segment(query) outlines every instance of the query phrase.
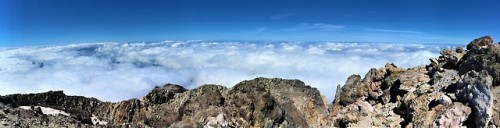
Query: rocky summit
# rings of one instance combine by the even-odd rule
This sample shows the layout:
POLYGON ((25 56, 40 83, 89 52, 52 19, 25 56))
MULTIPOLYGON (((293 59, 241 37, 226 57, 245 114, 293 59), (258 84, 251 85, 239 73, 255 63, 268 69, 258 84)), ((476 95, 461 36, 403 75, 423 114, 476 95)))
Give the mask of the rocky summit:
POLYGON ((143 97, 139 99, 132 99, 120 102, 104 102, 97 99, 78 96, 69 96, 60 91, 55 91, 33 94, 17 94, 0 96, 0 127, 464 127, 500 127, 500 44, 494 43, 492 37, 486 36, 471 41, 466 48, 446 49, 440 52, 441 56, 430 59, 430 64, 406 69, 400 68, 390 63, 381 68, 369 70, 363 78, 359 75, 353 75, 349 77, 343 86, 338 86, 334 101, 326 101, 317 89, 309 86, 299 80, 291 80, 275 78, 258 78, 241 82, 231 88, 218 85, 206 85, 190 90, 174 84, 167 84, 160 87, 156 87, 143 97))

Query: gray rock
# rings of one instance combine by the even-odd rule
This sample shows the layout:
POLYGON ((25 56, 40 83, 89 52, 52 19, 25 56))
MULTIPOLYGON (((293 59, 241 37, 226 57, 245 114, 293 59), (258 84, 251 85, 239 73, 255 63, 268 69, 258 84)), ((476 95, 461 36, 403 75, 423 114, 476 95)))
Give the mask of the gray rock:
POLYGON ((482 70, 484 71, 478 72, 472 71, 468 72, 462 80, 457 83, 458 90, 456 93, 457 98, 461 101, 469 104, 468 106, 472 108, 472 114, 476 127, 487 127, 492 115, 493 99, 490 89, 493 81, 491 76, 489 76, 487 70, 482 70))
POLYGON ((446 69, 442 72, 436 72, 432 77, 431 81, 430 81, 433 86, 434 86, 436 90, 440 90, 444 88, 446 88, 450 85, 455 84, 459 79, 460 81, 460 75, 459 77, 458 71, 454 70, 446 69))
POLYGON ((495 126, 496 127, 500 127, 500 86, 495 86, 497 87, 492 88, 492 93, 494 97, 493 110, 492 115, 492 119, 490 120, 490 124, 495 126))

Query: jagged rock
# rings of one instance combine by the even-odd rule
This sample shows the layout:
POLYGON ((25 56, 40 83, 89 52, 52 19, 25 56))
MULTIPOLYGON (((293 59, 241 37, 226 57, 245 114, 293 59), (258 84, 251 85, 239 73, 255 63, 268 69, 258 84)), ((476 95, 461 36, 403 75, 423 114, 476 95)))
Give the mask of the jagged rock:
MULTIPOLYGON (((72 115, 63 118, 65 120, 69 120, 78 125, 93 127, 96 126, 93 122, 98 119, 102 122, 107 122, 102 126, 117 127, 163 127, 167 126, 176 127, 201 127, 205 126, 252 127, 320 127, 328 125, 325 120, 328 114, 327 107, 324 101, 318 90, 309 86, 298 80, 273 79, 265 78, 258 78, 242 82, 229 89, 219 85, 204 85, 192 90, 187 90, 177 85, 168 84, 162 87, 157 87, 141 99, 133 99, 115 103, 104 102, 91 98, 72 96, 66 96, 62 91, 53 91, 45 93, 21 95, 23 94, 0 96, 0 102, 16 106, 25 106, 36 105, 56 108, 67 112, 72 115)), ((48 125, 30 125, 30 122, 20 121, 20 126, 29 126, 51 127, 48 125)), ((23 110, 14 109, 18 113, 27 111, 23 110)), ((31 110, 32 115, 36 115, 36 111, 31 110)), ((68 126, 81 127, 72 125, 60 125, 63 126, 68 126)), ((59 119, 64 120, 61 117, 55 116, 59 119)), ((13 111, 10 108, 6 111, 13 111)), ((49 116, 50 120, 54 116, 49 116)), ((17 120, 9 121, 11 123, 17 120)))
POLYGON ((364 87, 360 86, 359 85, 361 78, 359 75, 353 75, 349 76, 346 82, 342 88, 339 97, 336 97, 336 99, 338 99, 339 103, 345 105, 353 103, 359 98, 366 95, 364 94, 366 91, 367 90, 362 90, 363 88, 364 87))
POLYGON ((500 86, 497 86, 491 89, 492 94, 494 97, 493 104, 492 119, 490 121, 490 125, 494 125, 494 127, 500 127, 500 86))
POLYGON ((442 109, 442 105, 443 106, 439 101, 441 97, 442 93, 438 92, 436 92, 421 94, 420 95, 415 92, 409 92, 403 97, 401 105, 399 109, 404 111, 399 112, 401 113, 404 118, 406 122, 411 121, 411 124, 407 124, 414 127, 417 126, 429 127, 433 126, 434 122, 434 121, 437 117, 437 113, 438 113, 443 110, 442 109))
POLYGON ((401 83, 400 88, 398 89, 410 92, 415 91, 417 87, 418 86, 428 82, 430 79, 428 75, 427 74, 427 70, 423 67, 417 67, 406 71, 399 76, 399 78, 398 78, 401 83))
POLYGON ((455 51, 455 52, 460 53, 464 53, 465 52, 463 48, 461 47, 457 47, 455 51))
POLYGON ((463 124, 466 120, 471 112, 471 108, 468 107, 463 105, 463 104, 458 102, 454 102, 450 107, 445 110, 443 114, 440 115, 436 121, 436 127, 445 128, 457 128, 463 126, 463 124))
POLYGON ((87 124, 83 124, 77 120, 69 116, 63 115, 47 115, 41 114, 37 109, 41 107, 31 107, 34 109, 27 109, 13 108, 0 102, 0 109, 3 111, 0 111, 0 127, 5 128, 29 127, 80 127, 85 128, 98 127, 100 126, 92 126, 87 124))
POLYGON ((7 104, 10 104, 15 107, 20 106, 30 106, 34 105, 48 107, 56 109, 65 111, 71 114, 71 117, 82 122, 84 124, 92 124, 91 120, 92 112, 101 114, 105 114, 105 112, 109 110, 107 108, 112 104, 108 102, 103 102, 98 100, 94 98, 88 98, 80 96, 67 96, 61 91, 48 91, 50 92, 35 94, 29 94, 25 95, 19 94, 9 95, 0 97, 0 101, 7 104))
POLYGON ((490 45, 488 48, 487 55, 487 59, 484 61, 487 62, 486 70, 488 71, 489 75, 491 75, 493 78, 493 85, 495 86, 499 86, 500 84, 500 44, 493 44, 495 45, 490 45), (488 60, 490 61, 485 61, 488 60))
POLYGON ((145 103, 160 104, 168 102, 169 100, 173 98, 173 96, 177 93, 181 93, 186 91, 188 90, 179 85, 171 84, 167 84, 162 87, 159 87, 157 86, 145 96, 141 99, 145 103))
POLYGON ((448 88, 449 86, 454 84, 460 80, 460 76, 459 76, 458 72, 459 71, 446 69, 442 72, 436 72, 432 77, 432 78, 430 82, 436 90, 447 89, 454 92, 454 89, 448 88))
POLYGON ((382 68, 378 70, 373 68, 365 75, 365 76, 362 82, 367 86, 368 90, 368 98, 375 99, 381 95, 382 95, 383 91, 381 88, 382 84, 382 83, 387 72, 385 68, 382 68))
POLYGON ((492 86, 492 77, 488 75, 487 71, 484 70, 480 72, 472 71, 468 72, 462 80, 458 82, 457 86, 458 90, 456 93, 457 98, 461 101, 469 104, 472 109, 472 116, 477 127, 487 127, 492 115, 493 99, 490 89, 492 86))
POLYGON ((479 38, 472 41, 468 44, 466 48, 468 49, 466 50, 473 51, 478 50, 482 48, 484 48, 493 43, 493 39, 489 36, 486 36, 479 38))
POLYGON ((433 73, 437 71, 440 72, 444 71, 444 69, 455 69, 458 65, 460 61, 466 53, 462 50, 464 49, 460 47, 457 47, 455 50, 447 49, 442 50, 440 53, 441 55, 437 58, 431 58, 430 61, 431 62, 430 65, 428 65, 429 70, 433 73))
POLYGON ((481 44, 479 48, 480 53, 477 50, 472 52, 467 52, 467 54, 462 58, 460 63, 456 70, 458 70, 460 75, 463 75, 468 72, 472 70, 478 72, 483 70, 487 70, 489 74, 493 77, 493 85, 496 86, 500 85, 500 44, 491 44, 490 40, 493 40, 489 37, 487 38, 480 38, 473 41, 468 45, 470 45, 476 47, 477 47, 481 44), (483 42, 478 44, 477 42, 483 42))
POLYGON ((248 109, 253 109, 238 104, 243 101, 248 102, 254 102, 254 105, 247 104, 249 106, 253 106, 254 114, 252 115, 255 124, 260 124, 252 126, 262 126, 266 127, 271 126, 300 127, 319 127, 327 124, 322 120, 327 116, 327 106, 324 102, 318 90, 305 85, 303 82, 296 80, 268 79, 258 78, 251 81, 244 81, 234 86, 233 88, 229 93, 230 97, 228 101, 229 105, 233 106, 236 108, 245 108, 240 112, 243 113, 248 112, 248 109), (247 101, 251 99, 255 101, 247 101), (262 123, 258 123, 261 119, 262 123), (270 98, 264 98, 266 97, 272 97, 270 98))
POLYGON ((339 83, 339 85, 337 85, 335 96, 335 98, 333 102, 333 104, 339 103, 341 101, 339 100, 340 98, 339 99, 341 92, 342 94, 342 87, 339 83))
MULTIPOLYGON (((362 81, 360 75, 354 75, 349 77, 342 90, 337 92, 340 97, 337 97, 330 110, 330 114, 333 120, 332 125, 340 127, 348 126, 355 127, 435 127, 460 127, 465 125, 472 127, 485 127, 490 117, 485 115, 493 115, 493 119, 497 115, 487 111, 488 106, 492 106, 487 97, 489 89, 487 85, 493 86, 487 82, 482 85, 476 85, 482 82, 473 83, 476 81, 488 82, 488 75, 481 75, 478 77, 469 77, 471 76, 460 77, 463 71, 467 71, 483 69, 489 72, 483 71, 487 74, 491 72, 499 74, 500 68, 496 68, 498 58, 500 51, 500 47, 491 44, 482 42, 480 39, 472 42, 481 46, 480 49, 485 52, 477 52, 465 51, 460 48, 453 50, 442 50, 440 59, 431 59, 432 64, 426 67, 417 67, 406 70, 399 70, 397 74, 390 70, 392 66, 386 65, 385 69, 379 70, 371 69, 362 81), (384 117, 379 114, 388 112, 392 112, 397 116, 390 116, 392 121, 384 122, 379 119, 388 117, 386 113, 384 117), (369 86, 372 81, 381 81, 381 86, 369 86), (373 111, 361 108, 371 108, 380 109, 385 112, 373 111), (472 97, 464 98, 465 92, 473 93, 472 97), (460 101, 466 103, 470 108, 461 104, 455 101, 460 101), (467 119, 477 123, 465 123, 467 119), (388 125, 396 122, 400 125, 388 125), (478 67, 472 67, 475 65, 482 65, 478 67), (460 67, 466 67, 461 70, 460 67)), ((498 126, 492 121, 493 126, 498 126)))
POLYGON ((394 114, 394 110, 397 106, 397 104, 395 103, 389 103, 382 105, 383 104, 378 104, 374 106, 375 114, 376 115, 372 117, 374 121, 375 120, 374 124, 381 124, 376 122, 380 122, 383 124, 379 126, 390 127, 401 127, 401 124, 399 123, 403 122, 404 119, 399 115, 395 113, 394 114))
MULTIPOLYGON (((396 106, 394 103, 389 103, 386 105, 377 104, 374 106, 365 101, 359 100, 356 102, 348 105, 342 108, 333 109, 332 113, 330 114, 333 121, 331 125, 334 127, 400 127, 400 123, 403 119, 392 111, 396 106)), ((337 105, 333 107, 338 107, 337 105)))
POLYGON ((346 109, 343 109, 336 114, 337 116, 333 118, 334 122, 336 123, 332 124, 336 127, 368 127, 373 126, 372 122, 373 122, 372 118, 374 110, 373 108, 368 102, 359 100, 358 101, 354 103, 347 106, 346 105, 346 109))
POLYGON ((373 68, 367 73, 363 79, 358 75, 351 75, 347 80, 345 84, 339 93, 339 97, 336 98, 339 103, 343 105, 347 105, 356 102, 357 99, 362 98, 367 98, 371 104, 375 104, 375 100, 382 99, 386 102, 390 97, 390 88, 395 84, 397 79, 405 70, 398 68, 392 64, 387 64, 384 68, 377 69, 373 68))

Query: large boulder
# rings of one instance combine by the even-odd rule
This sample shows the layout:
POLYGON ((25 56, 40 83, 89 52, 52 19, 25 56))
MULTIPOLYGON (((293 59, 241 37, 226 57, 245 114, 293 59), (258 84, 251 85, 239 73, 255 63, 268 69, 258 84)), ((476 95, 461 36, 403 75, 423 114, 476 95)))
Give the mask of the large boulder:
POLYGON ((386 101, 390 100, 390 88, 400 88, 397 80, 400 75, 404 73, 404 69, 399 68, 392 64, 386 64, 384 68, 375 69, 375 68, 370 69, 362 80, 360 75, 353 75, 349 76, 345 84, 341 88, 337 90, 336 95, 338 95, 333 103, 338 103, 345 106, 351 104, 355 102, 360 98, 367 99, 370 104, 374 104, 380 99, 386 101), (396 85, 398 87, 392 87, 396 85))
POLYGON ((179 85, 171 84, 167 84, 161 87, 156 86, 154 89, 144 96, 141 100, 145 102, 143 103, 160 104, 165 103, 172 99, 175 94, 178 93, 182 93, 188 90, 179 85))
POLYGON ((458 67, 455 69, 458 70, 460 75, 463 75, 472 70, 479 72, 483 70, 487 70, 489 74, 493 77, 493 86, 497 86, 500 85, 500 44, 491 44, 492 40, 491 37, 485 37, 476 39, 470 43, 471 49, 467 53, 460 61, 458 67))
POLYGON ((475 39, 468 44, 466 48, 467 48, 467 50, 471 51, 475 51, 479 50, 483 48, 485 48, 489 45, 493 43, 493 39, 489 36, 485 36, 480 38, 475 39))
POLYGON ((475 123, 475 127, 487 127, 492 115, 493 97, 491 92, 492 82, 492 77, 487 74, 489 73, 485 70, 481 71, 482 72, 471 71, 466 74, 462 80, 458 82, 457 86, 458 90, 456 93, 456 95, 459 101, 469 104, 468 106, 472 108, 472 117, 475 123))

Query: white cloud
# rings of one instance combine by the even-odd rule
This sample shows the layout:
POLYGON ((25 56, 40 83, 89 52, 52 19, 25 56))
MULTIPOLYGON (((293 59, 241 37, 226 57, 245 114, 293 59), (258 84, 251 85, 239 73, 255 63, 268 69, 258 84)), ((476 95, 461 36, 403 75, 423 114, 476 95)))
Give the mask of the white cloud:
POLYGON ((410 67, 428 63, 428 58, 437 56, 438 50, 445 46, 414 44, 379 44, 369 43, 297 42, 282 43, 250 42, 214 42, 192 41, 166 41, 154 43, 113 43, 79 44, 60 46, 10 48, 1 50, 0 51, 0 94, 41 92, 51 90, 63 90, 70 95, 79 95, 95 97, 107 101, 117 101, 132 98, 141 97, 156 85, 162 85, 166 83, 173 83, 182 85, 188 88, 192 88, 205 84, 219 84, 230 87, 243 80, 252 79, 256 77, 277 77, 303 80, 307 84, 317 88, 332 101, 337 84, 343 85, 347 77, 352 74, 359 74, 364 75, 370 68, 383 66, 388 62, 392 62, 399 66, 410 67))
POLYGON ((345 27, 341 25, 337 25, 322 23, 302 23, 292 28, 285 29, 285 30, 292 31, 312 30, 316 30, 333 31, 339 31, 343 29, 345 27))

